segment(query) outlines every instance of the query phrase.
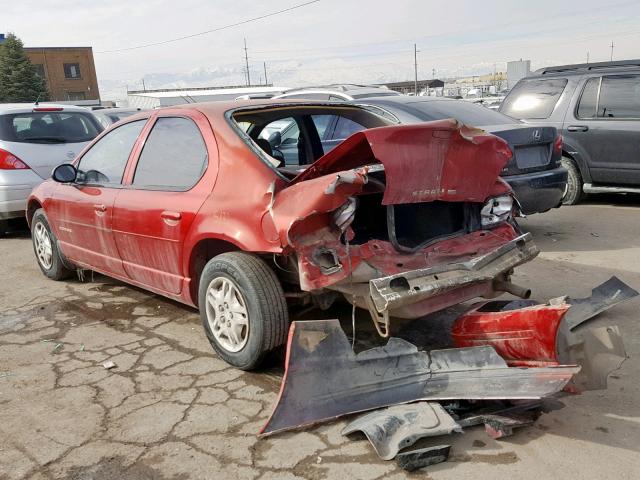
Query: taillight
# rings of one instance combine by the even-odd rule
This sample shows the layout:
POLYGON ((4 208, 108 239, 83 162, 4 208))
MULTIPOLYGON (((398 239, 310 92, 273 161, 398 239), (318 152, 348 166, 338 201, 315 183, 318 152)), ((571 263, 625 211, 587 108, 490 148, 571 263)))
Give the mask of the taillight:
POLYGON ((16 170, 29 169, 30 167, 17 157, 11 153, 0 148, 0 169, 7 170, 16 170))
POLYGON ((557 153, 561 153, 562 151, 563 143, 563 139, 562 135, 559 134, 556 138, 554 142, 554 151, 557 153))

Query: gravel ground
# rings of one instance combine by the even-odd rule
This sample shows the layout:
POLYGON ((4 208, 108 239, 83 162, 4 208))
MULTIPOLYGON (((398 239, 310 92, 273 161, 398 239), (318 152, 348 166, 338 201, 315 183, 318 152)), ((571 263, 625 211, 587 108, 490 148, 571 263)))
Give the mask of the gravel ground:
MULTIPOLYGON (((215 478, 280 479, 313 478, 348 479, 405 478, 460 479, 484 478, 561 479, 637 478, 640 471, 640 299, 635 299, 602 314, 593 325, 620 325, 630 357, 611 378, 608 390, 563 398, 566 408, 543 415, 532 427, 520 429, 514 436, 500 441, 491 440, 480 426, 435 443, 452 443, 451 461, 408 475, 391 462, 379 461, 366 440, 342 438, 340 431, 345 421, 258 441, 255 435, 268 416, 276 396, 282 371, 277 357, 259 373, 245 373, 229 367, 211 352, 195 310, 101 276, 65 282, 50 282, 37 269, 28 234, 20 231, 0 240, 0 274, 4 281, 0 298, 0 479, 186 479, 215 478), (111 359, 117 366, 107 371, 101 364, 111 359)), ((523 220, 524 229, 532 232, 543 253, 535 260, 517 271, 515 282, 532 288, 536 298, 545 299, 562 295, 587 296, 592 288, 615 274, 640 291, 640 197, 611 196, 601 197, 576 207, 567 207, 523 220)), ((414 332, 427 329, 425 321, 400 329, 413 332, 413 341, 425 345, 414 332)), ((446 313, 427 319, 435 326, 452 314, 446 313)), ((347 319, 349 309, 337 308, 329 313, 347 319)), ((367 331, 368 320, 360 314, 358 326, 367 331)))

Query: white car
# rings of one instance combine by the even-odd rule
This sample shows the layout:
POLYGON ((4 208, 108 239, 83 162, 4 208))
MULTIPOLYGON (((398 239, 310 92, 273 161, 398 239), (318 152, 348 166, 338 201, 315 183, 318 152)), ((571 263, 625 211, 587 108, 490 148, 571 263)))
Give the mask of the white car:
POLYGON ((104 129, 91 112, 84 108, 72 106, 51 104, 0 104, 0 235, 5 232, 9 219, 25 217, 26 200, 33 188, 49 177, 56 166, 74 159, 87 144, 104 129))

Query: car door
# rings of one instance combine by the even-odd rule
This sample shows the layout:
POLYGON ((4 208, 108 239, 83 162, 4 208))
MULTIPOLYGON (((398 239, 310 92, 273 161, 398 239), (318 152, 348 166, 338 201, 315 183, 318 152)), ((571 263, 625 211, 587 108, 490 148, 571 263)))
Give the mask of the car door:
POLYGON ((618 75, 593 76, 585 80, 576 108, 570 113, 565 121, 563 132, 567 142, 578 150, 586 161, 593 181, 597 183, 616 184, 640 184, 640 75, 618 75))
POLYGON ((49 213, 63 252, 69 259, 80 265, 119 277, 126 276, 113 236, 113 207, 115 199, 122 188, 122 182, 125 169, 139 135, 147 120, 137 120, 120 126, 106 133, 84 153, 77 163, 78 175, 74 183, 58 185, 54 192, 49 213))
POLYGON ((168 110, 157 116, 136 156, 137 160, 127 172, 127 185, 117 197, 114 208, 114 238, 127 275, 135 282, 169 294, 178 295, 182 291, 184 278, 189 274, 182 269, 184 243, 194 218, 213 187, 217 170, 217 149, 211 128, 204 115, 194 112, 168 110))

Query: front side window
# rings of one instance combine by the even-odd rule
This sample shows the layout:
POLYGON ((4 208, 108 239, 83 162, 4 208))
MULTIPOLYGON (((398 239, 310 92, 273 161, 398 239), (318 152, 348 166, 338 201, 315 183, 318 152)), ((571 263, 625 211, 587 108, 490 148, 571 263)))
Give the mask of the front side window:
POLYGON ((79 63, 64 63, 63 66, 64 70, 65 78, 70 79, 77 79, 81 78, 80 68, 79 63))
POLYGON ((208 156, 206 145, 198 127, 192 120, 180 117, 162 117, 157 120, 150 133, 138 161, 133 181, 133 185, 137 187, 173 191, 185 191, 191 189, 200 179, 206 169, 208 156))
POLYGON ((123 125, 109 132, 94 144, 89 151, 84 154, 78 165, 78 183, 109 185, 116 185, 121 184, 123 175, 129 156, 140 133, 147 120, 140 120, 123 125))
POLYGON ((602 118, 640 118, 640 76, 636 75, 621 75, 617 76, 608 76, 602 77, 602 81, 598 105, 597 117, 602 118))
POLYGON ((537 78, 520 80, 507 96, 501 105, 499 111, 505 114, 518 119, 545 119, 549 117, 553 111, 567 83, 567 79, 563 78, 537 78))

